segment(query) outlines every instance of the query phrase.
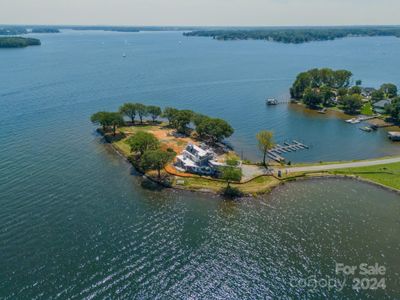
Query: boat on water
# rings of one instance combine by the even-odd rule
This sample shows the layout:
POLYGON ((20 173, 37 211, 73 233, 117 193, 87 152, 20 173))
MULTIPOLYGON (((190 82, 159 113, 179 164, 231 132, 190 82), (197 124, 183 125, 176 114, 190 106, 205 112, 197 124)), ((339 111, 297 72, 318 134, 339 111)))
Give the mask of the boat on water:
POLYGON ((374 129, 369 126, 364 126, 366 127, 360 127, 359 129, 366 132, 372 132, 373 130, 374 129))
POLYGON ((269 105, 277 105, 278 103, 277 99, 273 98, 270 98, 266 100, 266 104, 269 105))
POLYGON ((347 120, 344 122, 351 124, 357 124, 361 122, 358 118, 354 118, 352 119, 347 120))
POLYGON ((126 54, 124 52, 122 56, 124 58, 126 58, 126 54))

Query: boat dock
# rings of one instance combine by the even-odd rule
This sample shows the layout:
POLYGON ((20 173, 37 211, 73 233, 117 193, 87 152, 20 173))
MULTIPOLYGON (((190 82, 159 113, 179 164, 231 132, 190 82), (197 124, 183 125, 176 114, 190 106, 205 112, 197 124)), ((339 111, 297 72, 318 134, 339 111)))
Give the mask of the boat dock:
POLYGON ((388 132, 388 138, 393 141, 400 141, 400 130, 399 132, 395 132, 391 131, 392 132, 388 132))
POLYGON ((294 139, 291 143, 287 142, 284 142, 284 145, 282 145, 278 144, 267 153, 269 158, 278 162, 284 162, 285 158, 280 155, 282 155, 286 153, 293 152, 301 150, 309 149, 310 148, 306 145, 295 140, 294 139))
POLYGON ((270 98, 266 100, 266 104, 270 106, 272 106, 280 104, 287 104, 292 102, 289 100, 278 100, 274 98, 270 98))

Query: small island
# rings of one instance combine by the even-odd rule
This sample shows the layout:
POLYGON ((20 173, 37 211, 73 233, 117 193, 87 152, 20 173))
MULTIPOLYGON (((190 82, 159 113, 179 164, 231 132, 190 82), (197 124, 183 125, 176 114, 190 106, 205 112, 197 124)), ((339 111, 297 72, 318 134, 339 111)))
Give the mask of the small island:
POLYGON ((13 37, 0 37, 0 48, 24 48, 30 46, 37 46, 41 45, 41 43, 39 39, 33 38, 13 37))
POLYGON ((212 30, 214 29, 198 30, 184 33, 184 36, 212 37, 213 39, 226 41, 231 40, 263 40, 284 43, 297 44, 318 41, 334 40, 340 38, 359 36, 364 36, 368 37, 377 36, 389 36, 400 37, 400 26, 378 26, 374 27, 368 26, 370 27, 319 27, 285 28, 273 27, 224 29, 212 30))

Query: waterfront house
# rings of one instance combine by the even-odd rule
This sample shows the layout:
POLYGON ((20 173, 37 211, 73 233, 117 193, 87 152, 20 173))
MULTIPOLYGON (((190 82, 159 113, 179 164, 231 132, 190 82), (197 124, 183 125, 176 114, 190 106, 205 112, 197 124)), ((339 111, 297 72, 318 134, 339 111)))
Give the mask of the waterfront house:
POLYGON ((366 98, 371 97, 372 93, 377 89, 370 87, 364 87, 366 88, 362 88, 362 90, 361 95, 366 98))
POLYGON ((214 174, 215 170, 212 163, 209 163, 215 158, 215 154, 212 150, 203 148, 194 144, 189 143, 181 154, 177 156, 175 166, 180 169, 186 172, 201 174, 214 174))
POLYGON ((381 113, 385 113, 385 107, 391 104, 391 100, 387 99, 385 100, 381 100, 373 104, 373 109, 374 107, 375 112, 381 113))

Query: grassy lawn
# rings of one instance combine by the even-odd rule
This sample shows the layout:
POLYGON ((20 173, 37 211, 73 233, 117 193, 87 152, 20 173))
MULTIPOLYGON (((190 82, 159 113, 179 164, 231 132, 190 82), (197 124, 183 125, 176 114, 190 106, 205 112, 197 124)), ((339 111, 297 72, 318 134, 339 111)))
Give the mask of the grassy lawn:
MULTIPOLYGON (((271 190, 274 186, 278 185, 280 181, 275 178, 271 176, 263 176, 255 179, 247 183, 243 184, 231 184, 231 186, 237 188, 241 191, 246 194, 256 194, 265 193, 271 190)), ((178 178, 174 181, 176 185, 176 180, 180 180, 184 182, 182 186, 188 189, 193 190, 210 190, 215 192, 219 192, 228 185, 222 181, 210 180, 206 178, 196 177, 192 177, 188 178, 178 178)))
POLYGON ((400 163, 395 163, 391 164, 375 166, 354 168, 335 170, 330 171, 331 174, 348 175, 355 175, 372 181, 380 184, 400 190, 400 163))
POLYGON ((126 140, 124 139, 121 140, 116 142, 113 142, 113 144, 118 150, 122 152, 123 155, 127 157, 131 154, 130 147, 126 142, 126 140))
POLYGON ((370 116, 374 114, 372 104, 368 102, 369 103, 364 104, 362 108, 361 109, 361 114, 365 115, 370 116))

